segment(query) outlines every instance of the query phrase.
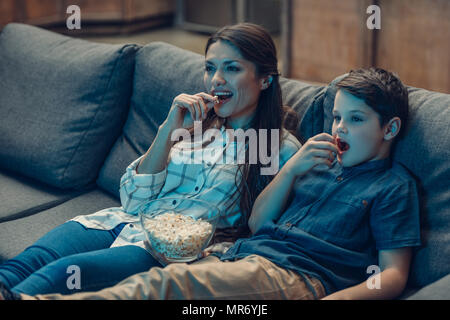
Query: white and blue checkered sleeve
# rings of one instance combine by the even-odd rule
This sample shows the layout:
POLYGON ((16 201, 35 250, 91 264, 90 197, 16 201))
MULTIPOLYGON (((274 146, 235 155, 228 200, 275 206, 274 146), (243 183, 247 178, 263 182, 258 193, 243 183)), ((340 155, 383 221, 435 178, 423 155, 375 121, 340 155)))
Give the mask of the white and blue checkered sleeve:
POLYGON ((140 206, 146 202, 157 197, 161 190, 166 180, 167 174, 167 169, 155 174, 138 174, 136 169, 142 157, 141 156, 130 164, 127 168, 125 174, 121 177, 120 186, 120 198, 122 206, 125 212, 136 215, 138 214, 140 206))

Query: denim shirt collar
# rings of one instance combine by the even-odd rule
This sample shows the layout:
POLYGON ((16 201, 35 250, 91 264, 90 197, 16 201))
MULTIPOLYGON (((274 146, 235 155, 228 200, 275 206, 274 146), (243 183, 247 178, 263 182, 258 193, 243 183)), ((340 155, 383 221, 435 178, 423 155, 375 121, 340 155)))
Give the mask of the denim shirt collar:
POLYGON ((379 160, 368 161, 354 166, 348 167, 343 167, 342 170, 342 174, 344 175, 348 175, 354 172, 372 171, 382 169, 388 169, 391 165, 391 159, 389 156, 388 158, 379 160))

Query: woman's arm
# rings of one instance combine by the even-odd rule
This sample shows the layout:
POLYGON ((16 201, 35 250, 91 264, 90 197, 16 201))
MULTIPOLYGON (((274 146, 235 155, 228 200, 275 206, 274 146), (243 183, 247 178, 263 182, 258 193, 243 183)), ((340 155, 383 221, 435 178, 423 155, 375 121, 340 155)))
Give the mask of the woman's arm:
POLYGON ((137 174, 155 174, 164 170, 167 164, 168 156, 173 145, 173 143, 170 138, 173 131, 167 126, 165 121, 159 128, 157 134, 150 147, 142 158, 136 170, 137 174))
POLYGON ((403 291, 407 282, 412 252, 411 248, 402 248, 398 249, 384 250, 379 251, 379 260, 381 272, 375 276, 380 277, 379 286, 367 285, 371 280, 370 278, 366 281, 357 285, 334 293, 324 298, 323 300, 344 300, 355 299, 359 300, 380 299, 393 299, 399 296, 403 291))
POLYGON ((174 143, 171 139, 172 132, 179 128, 185 128, 193 125, 194 120, 200 120, 205 119, 207 113, 218 99, 205 93, 199 93, 195 95, 182 94, 176 97, 173 102, 167 117, 158 129, 157 134, 150 147, 144 155, 140 158, 139 163, 134 163, 128 167, 121 179, 120 188, 121 205, 128 214, 137 214, 138 210, 143 203, 157 195, 163 187, 167 175, 166 168, 170 151, 174 143))

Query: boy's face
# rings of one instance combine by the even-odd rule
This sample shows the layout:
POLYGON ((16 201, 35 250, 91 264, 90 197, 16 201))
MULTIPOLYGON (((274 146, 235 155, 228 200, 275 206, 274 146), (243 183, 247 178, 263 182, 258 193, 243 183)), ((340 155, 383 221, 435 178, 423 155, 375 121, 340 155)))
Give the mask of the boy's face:
POLYGON ((338 161, 345 167, 355 166, 364 162, 383 159, 389 156, 389 149, 390 145, 385 139, 385 126, 381 127, 378 114, 362 100, 341 89, 336 94, 333 112, 333 117, 332 134, 341 153, 338 156, 338 161))

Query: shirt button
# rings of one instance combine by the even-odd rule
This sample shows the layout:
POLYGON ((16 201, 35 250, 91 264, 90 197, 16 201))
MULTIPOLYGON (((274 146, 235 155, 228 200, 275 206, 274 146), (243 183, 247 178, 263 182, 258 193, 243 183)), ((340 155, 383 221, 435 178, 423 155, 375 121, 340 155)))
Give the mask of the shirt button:
POLYGON ((199 189, 199 187, 197 185, 195 188, 195 191, 198 191, 199 189))
POLYGON ((342 176, 338 176, 337 179, 337 181, 342 181, 343 180, 342 176))
POLYGON ((363 200, 362 203, 365 207, 366 206, 368 205, 368 202, 365 200, 363 200))
POLYGON ((174 205, 178 202, 175 200, 173 200, 172 203, 174 205))
POLYGON ((285 223, 286 227, 291 227, 293 225, 290 223, 286 223, 286 225, 285 223))

